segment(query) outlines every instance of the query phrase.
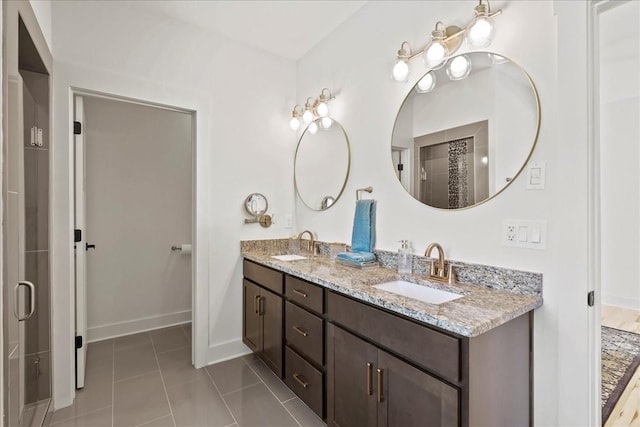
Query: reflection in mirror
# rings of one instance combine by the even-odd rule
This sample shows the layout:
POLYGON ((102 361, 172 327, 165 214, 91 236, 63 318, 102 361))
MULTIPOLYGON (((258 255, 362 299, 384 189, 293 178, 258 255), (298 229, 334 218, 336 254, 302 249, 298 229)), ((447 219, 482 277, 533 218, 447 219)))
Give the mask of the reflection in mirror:
POLYGON ((430 206, 443 209, 459 209, 474 206, 491 198, 503 190, 521 171, 534 147, 538 135, 540 114, 537 92, 529 76, 521 67, 503 56, 482 52, 475 52, 451 58, 443 69, 429 71, 414 87, 404 101, 397 116, 392 137, 392 161, 397 177, 403 186, 414 198, 430 206), (467 63, 471 69, 460 70, 460 65, 467 63))
POLYGON ((296 150, 294 168, 294 177, 296 192, 304 204, 309 208, 320 211, 328 209, 338 200, 344 189, 348 178, 350 166, 350 147, 346 133, 340 123, 332 119, 322 118, 310 123, 301 136, 296 150))

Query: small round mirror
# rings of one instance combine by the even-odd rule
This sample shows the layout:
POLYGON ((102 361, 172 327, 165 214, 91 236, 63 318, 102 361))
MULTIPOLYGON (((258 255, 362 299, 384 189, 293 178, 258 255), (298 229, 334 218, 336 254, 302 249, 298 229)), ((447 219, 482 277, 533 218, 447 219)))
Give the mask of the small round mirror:
POLYGON ((259 193, 251 193, 245 200, 244 206, 247 213, 252 216, 257 217, 261 216, 267 211, 268 207, 268 203, 266 198, 263 194, 259 193))
POLYGON ((325 210, 334 205, 341 195, 344 189, 348 178, 350 167, 350 147, 347 135, 340 123, 333 119, 325 117, 310 123, 301 136, 296 150, 294 166, 294 180, 297 195, 306 206, 314 210, 320 211, 325 210))
POLYGON ((524 167, 535 145, 539 131, 540 111, 538 96, 532 81, 524 69, 506 57, 487 52, 474 52, 450 58, 442 69, 428 71, 411 90, 403 103, 397 116, 392 136, 391 151, 393 165, 397 177, 405 190, 422 203, 439 209, 462 209, 483 203, 501 192, 515 179, 524 167))

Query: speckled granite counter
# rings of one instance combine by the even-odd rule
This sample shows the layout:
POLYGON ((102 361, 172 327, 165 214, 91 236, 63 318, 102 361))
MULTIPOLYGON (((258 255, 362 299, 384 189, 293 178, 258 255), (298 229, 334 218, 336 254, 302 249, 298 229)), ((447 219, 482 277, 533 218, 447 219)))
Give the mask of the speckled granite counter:
POLYGON ((473 337, 486 332, 542 305, 541 295, 521 295, 506 291, 491 289, 481 285, 458 284, 452 285, 429 281, 427 276, 419 274, 400 275, 394 270, 382 267, 370 270, 362 270, 341 266, 329 258, 322 256, 296 261, 280 261, 269 256, 286 253, 277 249, 271 254, 260 251, 243 251, 243 257, 247 259, 305 280, 354 298, 462 336, 473 337), (439 305, 435 305, 376 289, 372 286, 393 280, 405 280, 465 295, 464 297, 439 305))

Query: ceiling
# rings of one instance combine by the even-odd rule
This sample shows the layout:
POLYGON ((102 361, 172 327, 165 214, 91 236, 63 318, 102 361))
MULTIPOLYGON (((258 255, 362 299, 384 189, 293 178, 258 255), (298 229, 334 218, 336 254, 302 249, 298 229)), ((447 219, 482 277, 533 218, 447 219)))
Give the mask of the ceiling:
POLYGON ((190 0, 162 1, 138 1, 135 5, 200 28, 206 31, 227 37, 240 43, 260 49, 291 60, 297 60, 341 24, 360 9, 367 1, 268 0, 225 1, 221 0, 197 1, 190 0))

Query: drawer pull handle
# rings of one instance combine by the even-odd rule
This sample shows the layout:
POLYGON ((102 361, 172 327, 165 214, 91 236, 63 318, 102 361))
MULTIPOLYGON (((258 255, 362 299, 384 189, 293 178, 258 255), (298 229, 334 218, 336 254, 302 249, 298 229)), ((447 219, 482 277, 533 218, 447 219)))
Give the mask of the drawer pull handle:
POLYGON ((377 399, 378 403, 380 403, 384 401, 383 385, 383 369, 377 369, 377 399))
POLYGON ((303 329, 298 326, 293 326, 293 329, 297 332, 304 337, 306 337, 310 334, 305 330, 303 329))
POLYGON ((303 377, 297 373, 295 373, 291 376, 304 388, 307 388, 309 385, 310 384, 306 381, 305 381, 303 377))
POLYGON ((254 298, 254 306, 255 314, 259 314, 259 304, 260 296, 256 295, 254 298))
POLYGON ((300 290, 296 289, 294 289, 293 292, 298 295, 304 298, 306 298, 308 297, 307 293, 304 292, 300 290))
POLYGON ((261 315, 265 315, 264 306, 265 297, 259 297, 258 302, 258 314, 261 315))
POLYGON ((371 362, 367 362, 367 394, 372 396, 373 392, 373 386, 372 382, 373 370, 373 365, 371 362))

